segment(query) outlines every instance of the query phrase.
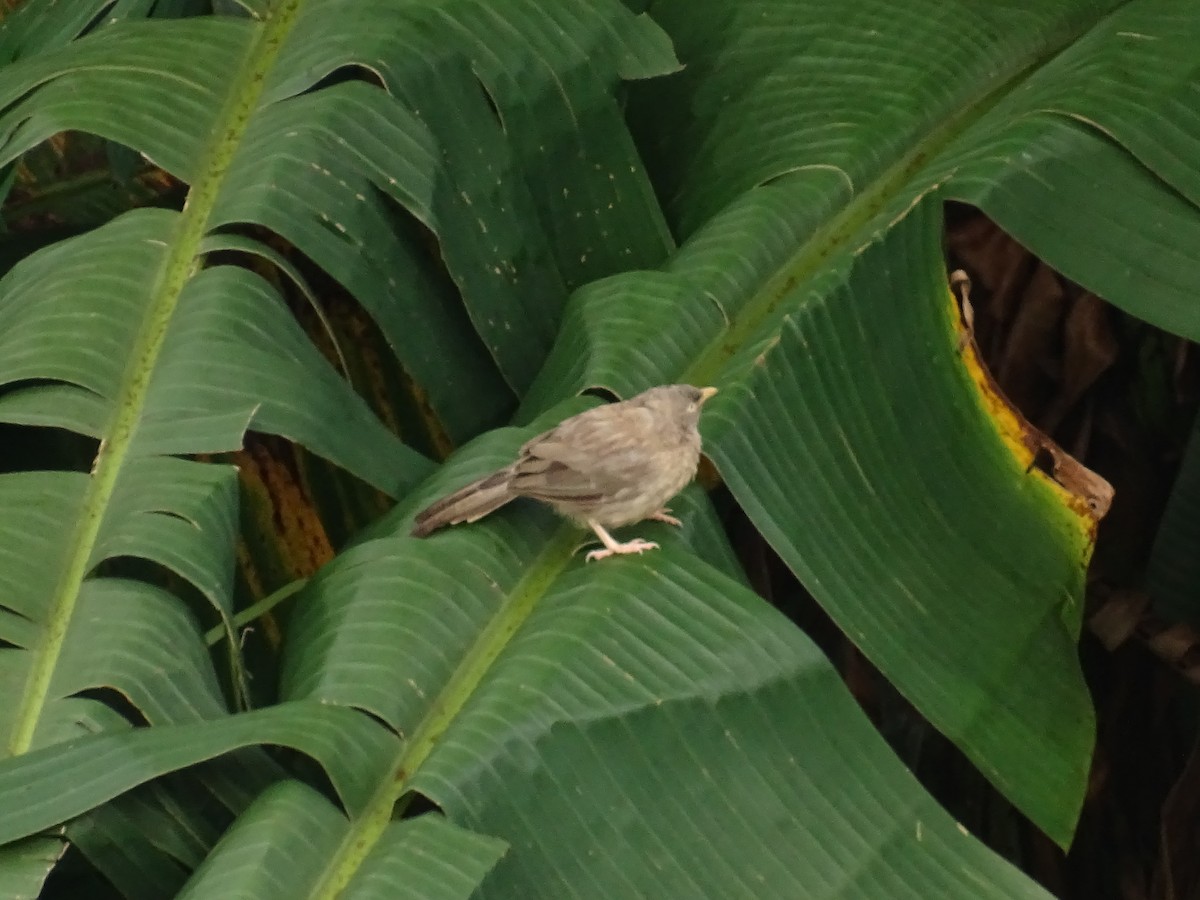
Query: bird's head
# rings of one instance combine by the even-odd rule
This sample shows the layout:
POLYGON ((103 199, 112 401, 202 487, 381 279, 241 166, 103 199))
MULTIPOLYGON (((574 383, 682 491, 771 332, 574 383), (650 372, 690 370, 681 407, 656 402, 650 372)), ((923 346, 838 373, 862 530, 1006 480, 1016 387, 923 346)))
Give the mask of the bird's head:
POLYGON ((675 384, 653 388, 645 392, 637 398, 645 405, 669 420, 679 422, 684 429, 693 428, 697 425, 702 407, 707 400, 717 393, 717 389, 713 387, 698 388, 688 384, 675 384))

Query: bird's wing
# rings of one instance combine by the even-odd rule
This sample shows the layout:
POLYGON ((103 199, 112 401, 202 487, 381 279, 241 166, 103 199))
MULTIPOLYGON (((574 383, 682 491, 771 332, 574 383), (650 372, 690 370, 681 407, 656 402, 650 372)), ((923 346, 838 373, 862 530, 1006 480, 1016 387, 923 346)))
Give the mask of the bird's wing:
POLYGON ((574 417, 528 442, 523 448, 516 464, 512 487, 518 493, 539 499, 591 503, 631 484, 638 484, 644 475, 646 441, 652 439, 653 424, 647 411, 639 407, 627 408, 608 406, 594 409, 574 417))

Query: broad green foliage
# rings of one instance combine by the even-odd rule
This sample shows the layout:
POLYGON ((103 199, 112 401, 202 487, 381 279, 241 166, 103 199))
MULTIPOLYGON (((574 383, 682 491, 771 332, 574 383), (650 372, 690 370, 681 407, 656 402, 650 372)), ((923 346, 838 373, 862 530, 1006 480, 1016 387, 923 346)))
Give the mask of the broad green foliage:
POLYGON ((0 474, 0 756, 0 891, 35 894, 63 844, 46 830, 65 823, 90 861, 128 896, 249 897, 1045 897, 1038 887, 962 831, 904 770, 809 640, 750 590, 702 490, 681 497, 682 531, 646 526, 663 552, 588 566, 574 552, 585 537, 529 505, 418 542, 406 534, 420 504, 509 459, 524 438, 581 407, 589 387, 625 394, 682 379, 720 387, 703 424, 706 449, 738 502, 792 570, 887 677, 1046 833, 1069 843, 1082 800, 1094 725, 1075 655, 1084 577, 1100 502, 1036 470, 1015 418, 987 392, 947 289, 939 204, 948 197, 977 203, 1057 268, 1134 313, 1190 337, 1200 333, 1194 306, 1200 119, 1185 102, 1200 81, 1199 22, 1183 0, 1011 4, 667 0, 638 15, 617 0, 258 0, 217 4, 218 14, 169 19, 171 4, 30 0, 0 31, 0 160, 6 164, 62 131, 84 131, 135 149, 188 187, 183 209, 138 209, 22 259, 0 283, 0 421, 65 429, 97 441, 88 470, 0 474), (400 502, 297 595, 286 637, 278 704, 236 713, 241 670, 224 690, 202 629, 218 624, 232 640, 237 471, 186 457, 238 449, 249 429, 291 438, 400 502), (386 428, 297 325, 273 281, 213 253, 231 249, 276 266, 312 300, 303 270, 315 265, 368 311, 442 430, 463 449, 439 470, 386 428), (297 748, 322 770, 270 762, 264 744, 297 748), (186 791, 154 780, 187 769, 186 791))

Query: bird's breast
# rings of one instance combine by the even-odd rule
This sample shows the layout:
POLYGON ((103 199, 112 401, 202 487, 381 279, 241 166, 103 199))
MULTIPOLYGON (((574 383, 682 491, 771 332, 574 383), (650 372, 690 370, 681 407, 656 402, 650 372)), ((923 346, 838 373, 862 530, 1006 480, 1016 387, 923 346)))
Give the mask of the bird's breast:
MULTIPOLYGON (((699 460, 699 447, 698 442, 660 446, 649 453, 643 466, 636 467, 638 476, 619 486, 591 509, 585 511, 586 517, 606 527, 617 527, 643 520, 662 508, 693 479, 699 460)), ((578 513, 568 512, 578 519, 578 513)))

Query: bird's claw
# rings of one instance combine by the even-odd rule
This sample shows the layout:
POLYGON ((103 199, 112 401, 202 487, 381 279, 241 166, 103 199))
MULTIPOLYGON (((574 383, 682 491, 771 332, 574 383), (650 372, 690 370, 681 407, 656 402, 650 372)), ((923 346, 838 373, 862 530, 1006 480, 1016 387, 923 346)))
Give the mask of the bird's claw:
POLYGON ((677 527, 683 526, 681 520, 669 514, 671 513, 670 508, 664 508, 650 515, 650 519, 668 524, 677 527))
POLYGON ((660 548, 657 543, 638 538, 627 542, 615 544, 611 547, 606 547, 591 551, 585 556, 585 562, 604 559, 614 555, 640 554, 647 550, 660 548))

